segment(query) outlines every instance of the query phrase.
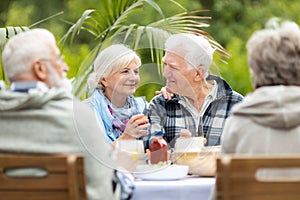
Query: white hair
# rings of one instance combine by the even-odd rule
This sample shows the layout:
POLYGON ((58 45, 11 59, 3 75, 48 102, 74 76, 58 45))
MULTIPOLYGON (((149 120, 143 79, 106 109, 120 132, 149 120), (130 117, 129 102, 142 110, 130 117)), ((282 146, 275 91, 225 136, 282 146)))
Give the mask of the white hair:
POLYGON ((52 33, 45 29, 33 29, 25 32, 20 33, 10 39, 5 46, 2 54, 2 58, 3 68, 6 75, 9 81, 18 75, 24 73, 29 72, 32 68, 32 64, 36 59, 45 58, 49 58, 51 55, 52 46, 56 44, 55 38, 52 33))
POLYGON ((52 65, 51 63, 47 62, 45 64, 47 68, 48 72, 49 70, 49 75, 48 80, 49 78, 49 83, 50 87, 53 87, 63 89, 68 92, 71 92, 72 90, 72 84, 70 80, 66 77, 66 73, 64 71, 62 74, 63 77, 61 78, 58 74, 55 69, 52 65))
POLYGON ((113 73, 129 65, 132 61, 136 61, 138 66, 142 65, 141 64, 141 61, 139 57, 135 52, 124 45, 122 44, 115 44, 108 47, 99 53, 96 58, 93 64, 94 69, 93 73, 90 74, 87 81, 89 91, 93 91, 97 88, 101 89, 105 89, 101 83, 101 79, 108 76, 113 73))
POLYGON ((206 38, 192 34, 181 33, 179 34, 175 34, 170 36, 166 41, 165 46, 165 50, 175 54, 179 56, 181 56, 187 61, 188 65, 188 66, 194 67, 204 66, 205 70, 204 77, 207 77, 209 68, 212 63, 213 59, 213 54, 215 50, 211 46, 209 42, 206 38))

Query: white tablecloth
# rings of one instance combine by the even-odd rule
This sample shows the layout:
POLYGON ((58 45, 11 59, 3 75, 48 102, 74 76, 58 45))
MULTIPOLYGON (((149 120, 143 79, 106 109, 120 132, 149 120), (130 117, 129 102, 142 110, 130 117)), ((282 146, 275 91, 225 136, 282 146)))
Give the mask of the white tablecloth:
POLYGON ((171 181, 147 181, 139 179, 135 180, 135 190, 133 196, 133 200, 169 200, 167 199, 174 200, 208 200, 212 189, 215 184, 215 178, 189 176, 183 179, 171 181))

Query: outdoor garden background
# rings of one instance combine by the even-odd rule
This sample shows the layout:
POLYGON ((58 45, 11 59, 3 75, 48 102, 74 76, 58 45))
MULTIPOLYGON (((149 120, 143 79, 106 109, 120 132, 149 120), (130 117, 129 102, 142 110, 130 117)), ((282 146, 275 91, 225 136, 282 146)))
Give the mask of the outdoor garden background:
MULTIPOLYGON (((160 0, 26 0, 0 0, 0 37, 2 46, 1 51, 5 42, 20 31, 33 28, 45 28, 54 33, 66 62, 71 67, 67 76, 73 80, 74 86, 73 94, 84 100, 87 94, 85 80, 91 69, 91 64, 96 54, 102 49, 114 42, 124 41, 130 47, 135 49, 142 58, 143 65, 140 72, 141 84, 135 96, 146 96, 148 101, 154 96, 154 91, 164 85, 162 74, 163 67, 160 60, 163 53, 163 47, 158 43, 163 43, 165 33, 188 32, 196 32, 202 34, 209 34, 212 41, 216 41, 219 48, 215 56, 212 72, 221 76, 229 82, 233 89, 245 95, 253 90, 251 84, 247 61, 246 43, 252 33, 256 30, 263 28, 269 19, 277 17, 281 20, 292 20, 300 24, 300 0, 285 1, 281 0, 160 0)), ((5 80, 8 85, 3 72, 1 62, 0 73, 0 79, 5 80)))

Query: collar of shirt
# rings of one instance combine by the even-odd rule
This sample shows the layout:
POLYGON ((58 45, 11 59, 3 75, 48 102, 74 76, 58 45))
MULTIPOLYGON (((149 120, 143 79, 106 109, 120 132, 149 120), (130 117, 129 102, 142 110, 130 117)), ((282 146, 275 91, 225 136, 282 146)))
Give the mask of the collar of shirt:
POLYGON ((37 81, 38 82, 32 81, 21 81, 17 82, 13 82, 10 87, 10 90, 15 92, 19 92, 28 93, 35 90, 40 91, 45 91, 49 90, 48 86, 45 83, 37 81))
POLYGON ((213 80, 213 87, 210 92, 206 97, 202 107, 200 111, 200 112, 192 105, 186 97, 180 97, 179 103, 186 107, 190 112, 195 120, 196 127, 196 131, 198 129, 200 121, 201 116, 203 116, 206 110, 210 103, 216 99, 217 97, 217 82, 213 80))
MULTIPOLYGON (((213 82, 213 87, 210 92, 206 97, 200 112, 201 114, 202 115, 203 115, 205 111, 209 104, 217 98, 217 83, 214 79, 213 82)), ((179 96, 179 103, 189 108, 192 112, 196 112, 199 113, 195 107, 191 104, 187 98, 183 96, 179 96)))

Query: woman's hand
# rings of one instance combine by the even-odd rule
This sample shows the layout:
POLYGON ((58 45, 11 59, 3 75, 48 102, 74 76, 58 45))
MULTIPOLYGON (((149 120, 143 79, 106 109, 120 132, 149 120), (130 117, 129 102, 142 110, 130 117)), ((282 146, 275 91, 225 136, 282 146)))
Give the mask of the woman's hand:
POLYGON ((123 133, 120 137, 120 139, 133 139, 138 138, 147 134, 148 132, 147 128, 150 126, 149 122, 148 117, 143 114, 139 114, 132 116, 128 122, 125 129, 123 133))

